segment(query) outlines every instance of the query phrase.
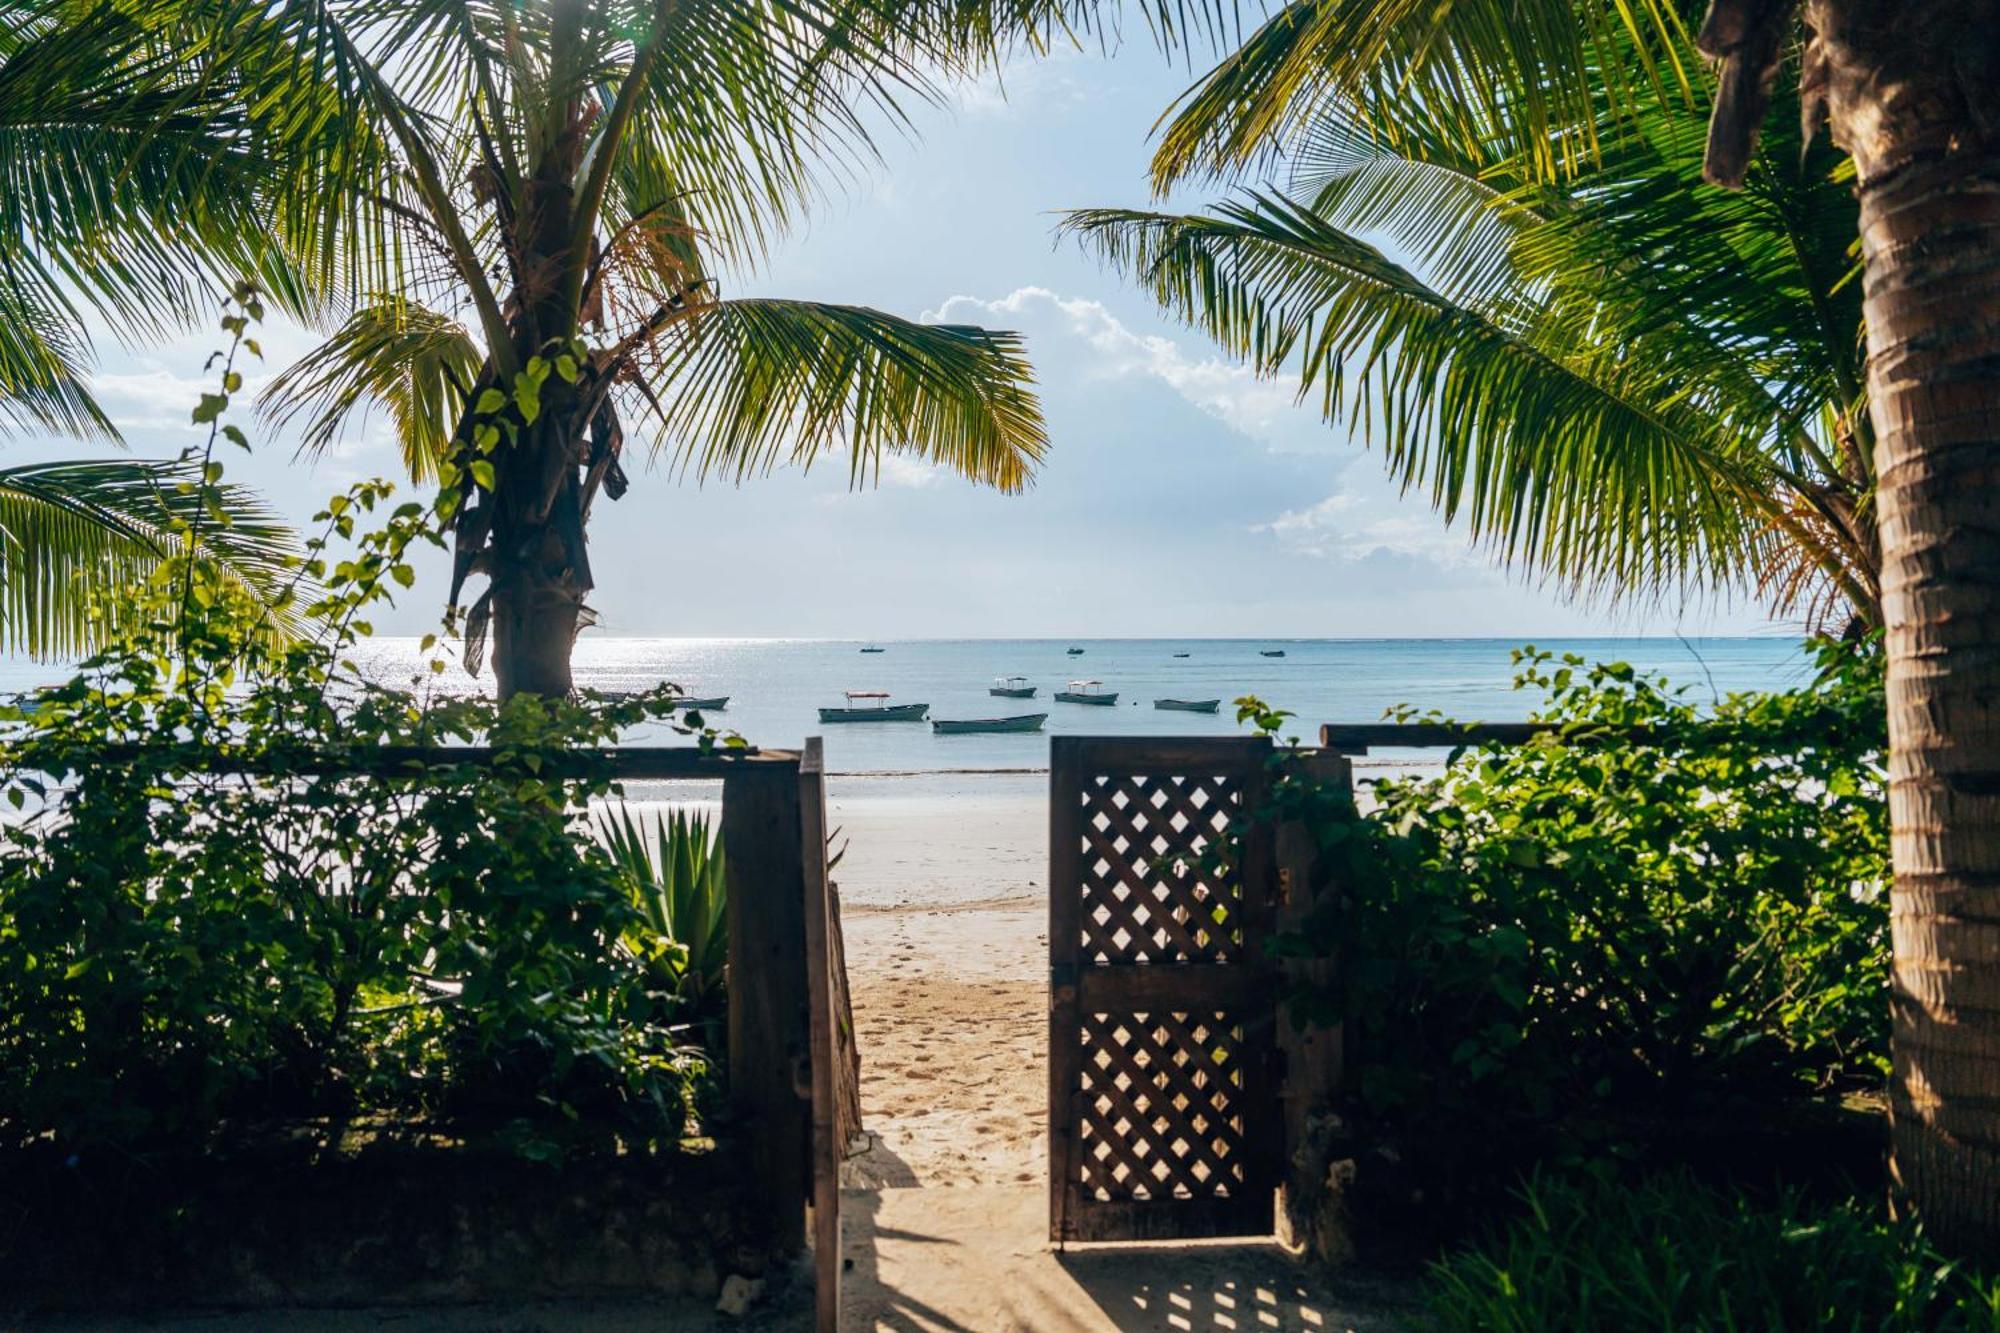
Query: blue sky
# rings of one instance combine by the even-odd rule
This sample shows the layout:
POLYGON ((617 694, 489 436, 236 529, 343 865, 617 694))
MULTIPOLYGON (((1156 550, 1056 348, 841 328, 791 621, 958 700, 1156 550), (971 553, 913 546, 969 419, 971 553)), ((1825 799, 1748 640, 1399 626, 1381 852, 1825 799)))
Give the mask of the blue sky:
MULTIPOLYGON (((1035 488, 1003 498, 915 464, 891 461, 877 489, 850 493, 841 463, 733 486, 687 484, 639 468, 623 501, 599 504, 591 531, 601 633, 866 637, 1091 635, 1504 636, 1599 632, 1733 633, 1774 630, 1752 606, 1615 613, 1579 607, 1494 569, 1416 499, 1400 498, 1382 478, 1379 458, 1293 403, 1284 386, 1259 382, 1051 233, 1056 209, 1149 203, 1144 169, 1154 120, 1192 78, 1137 36, 1115 55, 1069 51, 958 91, 947 107, 917 109, 915 137, 885 136, 882 164, 843 185, 758 273, 737 276, 732 290, 871 304, 904 315, 982 323, 1024 332, 1040 379, 1053 449, 1035 488)), ((142 350, 101 344, 100 392, 140 454, 172 454, 192 438, 185 424, 213 337, 206 332, 142 350)), ((289 443, 259 428, 260 455, 230 466, 302 522, 327 495, 364 476, 395 474, 386 421, 377 419, 330 457, 294 464, 289 443)), ((378 627, 412 634, 432 627, 443 590, 441 561, 378 627)), ((311 345, 306 331, 271 327, 264 338, 272 371, 311 345)), ((16 443, 16 459, 48 452, 16 443)))

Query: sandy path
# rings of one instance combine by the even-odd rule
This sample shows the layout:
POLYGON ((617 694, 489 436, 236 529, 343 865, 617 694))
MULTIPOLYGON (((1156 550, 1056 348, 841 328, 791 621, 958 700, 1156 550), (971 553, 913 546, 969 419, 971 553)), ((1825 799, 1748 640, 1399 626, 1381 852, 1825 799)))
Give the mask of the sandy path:
POLYGON ((864 1116, 876 1146, 850 1165, 850 1184, 867 1187, 944 1186, 1040 1182, 1045 1166, 1047 1019, 1043 971, 1045 909, 1039 901, 1015 899, 947 909, 847 910, 844 917, 863 1076, 864 1116))

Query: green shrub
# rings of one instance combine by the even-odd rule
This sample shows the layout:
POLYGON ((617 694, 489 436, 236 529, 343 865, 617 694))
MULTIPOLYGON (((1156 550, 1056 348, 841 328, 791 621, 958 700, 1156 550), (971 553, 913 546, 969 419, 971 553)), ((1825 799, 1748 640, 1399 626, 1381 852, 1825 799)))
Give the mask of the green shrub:
POLYGON ((1523 1213, 1485 1241, 1434 1264, 1425 1292, 1426 1328, 1436 1333, 1628 1333, 1632 1330, 1721 1331, 1848 1330, 1852 1333, 1960 1333, 2000 1331, 2000 1282, 1948 1264, 1910 1226, 1891 1223, 1858 1203, 1822 1206, 1790 1193, 1764 1206, 1676 1175, 1627 1184, 1531 1182, 1522 1193, 1523 1213))
POLYGON ((1443 775, 1381 782, 1365 815, 1347 794, 1289 772, 1278 784, 1277 812, 1317 830, 1327 891, 1302 932, 1279 943, 1290 952, 1338 957, 1337 983, 1291 997, 1307 1019, 1348 1023, 1350 1080, 1359 1111, 1397 1121, 1540 1119, 1606 1110, 1665 1116, 1738 1101, 1877 1086, 1886 1068, 1887 834, 1881 759, 1884 732, 1879 671, 1870 653, 1827 648, 1819 678, 1801 691, 1730 696, 1704 711, 1665 684, 1619 664, 1595 666, 1523 650, 1518 685, 1545 694, 1538 716, 1559 728, 1525 745, 1475 745, 1453 754, 1443 775))
MULTIPOLYGON (((121 591, 135 609, 121 640, 9 713, 0 751, 0 788, 13 808, 0 843, 0 1147, 40 1146, 61 1152, 199 1150, 273 1129, 418 1122, 429 1132, 495 1137, 532 1156, 653 1147, 681 1139, 706 1061, 680 1037, 684 1003, 625 944, 647 921, 621 869, 589 831, 587 802, 614 793, 602 774, 553 775, 551 762, 578 747, 611 743, 624 727, 673 715, 671 688, 625 702, 509 701, 383 687, 350 666, 371 609, 414 581, 410 552, 441 539, 462 492, 447 490, 434 506, 384 504, 391 487, 372 482, 332 501, 300 570, 295 614, 308 637, 272 634, 271 611, 202 566, 172 561, 150 585, 121 591), (495 763, 345 776, 286 776, 304 763, 396 746, 440 747, 464 743, 495 746, 495 763)), ((202 475, 217 485, 221 468, 205 459, 202 475)))
POLYGON ((650 840, 641 821, 625 806, 599 814, 598 833, 623 876, 641 920, 627 931, 623 944, 650 970, 656 990, 680 997, 688 1021, 702 1024, 709 1048, 714 1049, 725 1014, 723 986, 728 956, 726 868, 719 835, 712 836, 706 817, 679 811, 655 815, 650 840))

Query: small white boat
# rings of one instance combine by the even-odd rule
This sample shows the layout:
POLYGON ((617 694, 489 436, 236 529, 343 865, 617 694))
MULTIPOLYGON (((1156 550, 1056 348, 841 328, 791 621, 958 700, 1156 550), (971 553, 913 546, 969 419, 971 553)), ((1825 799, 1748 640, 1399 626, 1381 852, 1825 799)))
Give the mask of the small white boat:
POLYGON ((1037 692, 1037 688, 1025 676, 1013 675, 996 678, 989 690, 989 695, 1013 698, 1033 698, 1037 692))
POLYGON ((996 718, 933 720, 931 725, 936 734, 1003 733, 1039 732, 1048 715, 1044 713, 996 718))
POLYGON ((822 707, 817 710, 821 723, 896 722, 920 722, 926 719, 929 704, 889 705, 889 693, 881 691, 847 691, 843 694, 848 703, 842 707, 822 707))
POLYGON ((1053 697, 1057 701, 1075 704, 1106 706, 1116 705, 1118 693, 1102 691, 1102 682, 1095 680, 1078 680, 1069 682, 1067 689, 1055 693, 1053 697))
POLYGON ((1170 710, 1212 714, 1218 711, 1220 699, 1188 700, 1163 698, 1155 699, 1153 707, 1157 710, 1170 710))
POLYGON ((689 711, 717 711, 726 709, 730 696, 714 696, 701 698, 684 698, 676 701, 675 705, 677 709, 689 711))

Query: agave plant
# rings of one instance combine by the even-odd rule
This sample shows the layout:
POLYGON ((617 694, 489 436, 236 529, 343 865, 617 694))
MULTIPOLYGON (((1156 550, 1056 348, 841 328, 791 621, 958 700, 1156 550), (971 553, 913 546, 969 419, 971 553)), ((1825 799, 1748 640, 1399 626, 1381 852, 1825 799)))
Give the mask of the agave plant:
POLYGON ((597 831, 610 854, 626 876, 644 924, 627 933, 625 945, 653 974, 657 989, 680 998, 686 1018, 710 1028, 719 1018, 728 948, 724 859, 719 834, 713 834, 705 816, 678 811, 655 815, 650 828, 626 806, 600 814, 597 831))

